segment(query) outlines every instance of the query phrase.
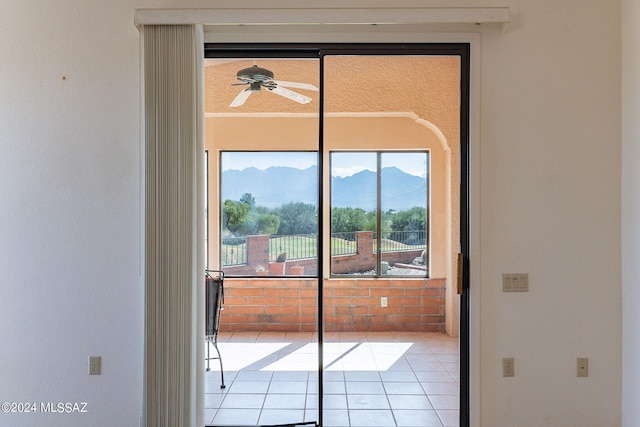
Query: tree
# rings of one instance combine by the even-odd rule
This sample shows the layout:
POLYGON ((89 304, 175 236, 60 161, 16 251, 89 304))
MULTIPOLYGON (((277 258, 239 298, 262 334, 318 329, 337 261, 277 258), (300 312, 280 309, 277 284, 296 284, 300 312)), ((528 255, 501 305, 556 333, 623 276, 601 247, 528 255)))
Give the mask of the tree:
POLYGON ((267 234, 271 235, 277 233, 280 226, 280 217, 273 213, 257 213, 257 218, 256 222, 257 228, 257 234, 267 234))
POLYGON ((427 213, 425 207, 414 207, 406 211, 398 212, 392 215, 391 224, 391 231, 417 231, 426 230, 427 226, 427 213))
POLYGON ((250 210, 250 206, 246 203, 233 201, 228 199, 223 202, 223 223, 230 232, 234 234, 241 229, 246 220, 250 210))
POLYGON ((414 207, 406 211, 398 212, 392 215, 391 224, 392 233, 390 237, 394 240, 402 242, 406 244, 418 244, 422 243, 425 236, 423 232, 427 227, 427 212, 425 208, 421 207, 414 207), (398 232, 396 236, 393 232, 398 232))
MULTIPOLYGON (((345 208, 333 208, 331 214, 331 229, 333 233, 345 233, 366 230, 370 222, 367 214, 362 208, 355 208, 347 207, 345 208)), ((373 226, 375 230, 375 213, 374 218, 373 226)))
POLYGON ((255 205, 256 204, 255 199, 252 195, 251 193, 245 193, 241 196, 240 201, 240 202, 248 204, 252 209, 255 205))
POLYGON ((317 232, 317 209, 315 205, 301 202, 290 202, 278 208, 276 213, 280 218, 280 225, 277 233, 281 235, 304 234, 309 234, 317 232))

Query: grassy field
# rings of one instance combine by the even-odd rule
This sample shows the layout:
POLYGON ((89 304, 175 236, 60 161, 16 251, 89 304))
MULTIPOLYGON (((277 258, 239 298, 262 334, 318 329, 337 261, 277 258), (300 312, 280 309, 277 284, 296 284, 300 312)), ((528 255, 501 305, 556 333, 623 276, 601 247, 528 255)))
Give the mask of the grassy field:
MULTIPOLYGON (((312 258, 317 257, 317 238, 313 236, 281 236, 270 239, 270 257, 272 260, 281 252, 286 252, 289 260, 295 259, 312 258)), ((235 245, 222 244, 222 264, 226 265, 241 264, 246 263, 246 243, 235 245)), ((348 240, 333 237, 331 240, 331 256, 354 253, 356 252, 356 242, 348 240)), ((391 251, 398 251, 424 248, 424 245, 406 245, 392 240, 382 239, 382 252, 391 251)))

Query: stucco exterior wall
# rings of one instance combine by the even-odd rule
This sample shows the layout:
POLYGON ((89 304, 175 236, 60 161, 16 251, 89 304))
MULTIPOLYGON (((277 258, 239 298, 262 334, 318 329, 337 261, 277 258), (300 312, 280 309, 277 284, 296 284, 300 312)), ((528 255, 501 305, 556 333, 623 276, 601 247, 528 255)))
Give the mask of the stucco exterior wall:
MULTIPOLYGON (((431 213, 431 265, 432 277, 446 277, 447 235, 447 201, 446 174, 448 170, 447 155, 442 142, 434 132, 416 119, 415 115, 406 113, 394 115, 347 115, 333 114, 325 118, 325 166, 329 164, 328 151, 349 149, 354 150, 409 149, 430 150, 431 192, 430 205, 431 213)), ((219 200, 218 190, 220 150, 317 150, 318 118, 291 115, 286 117, 276 116, 206 117, 206 145, 209 152, 209 194, 210 206, 217 206, 212 202, 219 200)), ((209 266, 217 265, 219 230, 217 226, 209 226, 210 255, 209 266)), ((325 229, 329 235, 329 192, 325 196, 325 229)), ((219 209, 209 209, 209 224, 219 224, 219 209)), ((323 188, 329 188, 328 175, 323 188)))

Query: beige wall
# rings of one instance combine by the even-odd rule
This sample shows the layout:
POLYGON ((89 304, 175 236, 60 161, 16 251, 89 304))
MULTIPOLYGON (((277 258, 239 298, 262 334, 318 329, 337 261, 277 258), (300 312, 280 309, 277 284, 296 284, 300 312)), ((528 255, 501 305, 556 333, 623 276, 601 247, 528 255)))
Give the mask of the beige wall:
POLYGON ((636 0, 622 0, 622 53, 623 57, 622 78, 622 245, 623 257, 622 261, 623 289, 622 307, 623 319, 623 334, 622 427, 634 427, 640 417, 640 367, 637 362, 640 358, 640 335, 637 330, 640 323, 640 288, 639 284, 640 270, 640 237, 640 198, 638 189, 640 180, 640 108, 640 27, 640 3, 636 0))
MULTIPOLYGON (((638 417, 638 271, 638 139, 638 0, 624 0, 625 53, 620 50, 621 0, 419 0, 327 0, 322 7, 475 6, 510 6, 513 20, 506 34, 481 26, 468 31, 483 32, 475 41, 472 103, 479 107, 473 114, 472 164, 475 169, 472 241, 477 251, 472 254, 472 316, 472 362, 474 427, 553 426, 620 427, 624 393, 624 427, 634 427, 638 417), (506 296, 500 292, 501 272, 530 272, 530 293, 506 296), (516 378, 503 379, 500 374, 501 357, 516 357, 516 378), (575 359, 580 356, 590 357, 590 378, 575 378, 575 359), (621 179, 621 108, 624 113, 624 174, 621 179), (624 320, 625 365, 622 369, 622 312, 624 320), (620 72, 624 75, 624 105, 621 101, 620 72), (623 303, 621 263, 625 270, 623 303)), ((134 8, 229 7, 229 2, 206 0, 116 0, 101 2, 6 0, 0 3, 0 58, 0 193, 3 201, 0 210, 0 324, 5 325, 1 350, 0 390, 7 400, 46 401, 85 399, 91 404, 89 414, 0 414, 0 424, 85 426, 92 424, 137 425, 142 408, 142 255, 140 247, 141 191, 139 35, 131 20, 134 8), (103 355, 103 376, 90 378, 86 372, 87 355, 103 355)), ((462 36, 430 33, 428 28, 395 32, 381 27, 359 28, 358 34, 321 34, 317 28, 300 38, 290 28, 280 29, 280 38, 349 41, 460 40, 462 36)), ((245 29, 219 30, 217 37, 250 39, 245 29)), ((234 7, 265 8, 264 0, 235 1, 234 7)), ((299 1, 273 0, 268 7, 301 6, 299 1)))

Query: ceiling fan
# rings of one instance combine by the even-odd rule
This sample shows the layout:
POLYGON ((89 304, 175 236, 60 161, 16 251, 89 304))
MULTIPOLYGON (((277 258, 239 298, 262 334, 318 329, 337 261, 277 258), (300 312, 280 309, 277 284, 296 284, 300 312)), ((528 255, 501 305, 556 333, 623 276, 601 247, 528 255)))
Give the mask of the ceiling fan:
POLYGON ((253 92, 259 92, 263 87, 269 91, 299 103, 304 104, 311 102, 312 98, 286 88, 292 88, 318 91, 318 88, 312 84, 286 81, 274 80, 274 73, 270 70, 253 65, 252 67, 244 68, 237 72, 237 78, 241 83, 232 84, 235 86, 248 85, 248 87, 240 92, 231 103, 229 107, 238 107, 244 104, 245 102, 253 92))

